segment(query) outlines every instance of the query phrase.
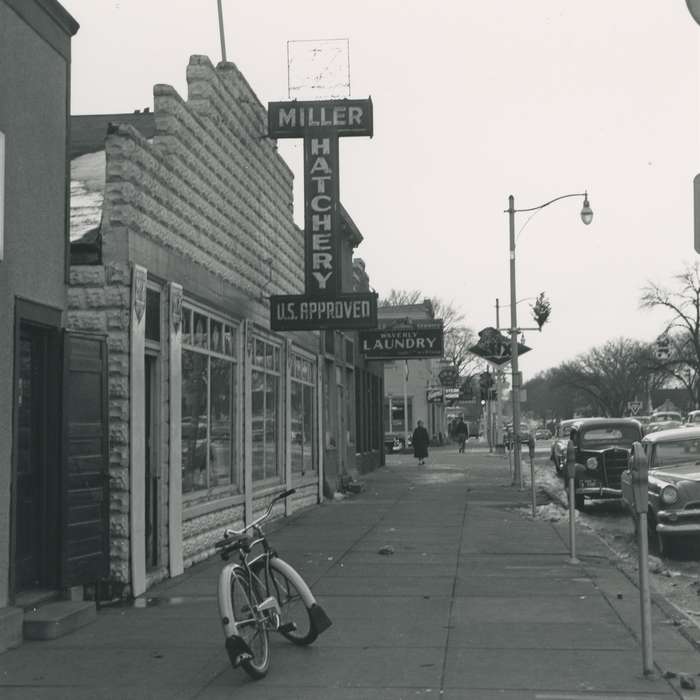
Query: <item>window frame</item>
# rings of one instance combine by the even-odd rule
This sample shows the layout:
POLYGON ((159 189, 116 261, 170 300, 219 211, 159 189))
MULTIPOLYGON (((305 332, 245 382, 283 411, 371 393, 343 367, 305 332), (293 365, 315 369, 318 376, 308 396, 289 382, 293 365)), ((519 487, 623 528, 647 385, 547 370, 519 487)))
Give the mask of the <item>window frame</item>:
POLYGON ((318 447, 318 414, 319 408, 317 399, 318 387, 318 359, 316 355, 296 345, 290 345, 288 350, 289 354, 287 388, 290 398, 289 407, 290 405, 289 426, 287 441, 287 446, 290 456, 289 464, 292 481, 294 485, 300 485, 308 483, 315 483, 318 478, 318 466, 319 462, 318 447), (291 429, 292 413, 291 401, 292 391, 292 382, 297 382, 303 387, 311 387, 312 427, 311 443, 312 453, 311 469, 303 473, 299 470, 295 470, 293 465, 292 442, 293 434, 291 429), (301 360, 308 363, 310 375, 308 381, 294 376, 294 364, 297 357, 301 360))
MULTIPOLYGON (((204 355, 207 359, 207 448, 206 461, 207 487, 182 492, 183 509, 200 499, 230 495, 241 497, 244 493, 244 480, 243 445, 245 438, 243 416, 243 367, 244 363, 243 346, 243 323, 239 320, 225 315, 211 308, 185 297, 182 304, 182 324, 184 328, 186 314, 191 314, 189 324, 190 332, 188 340, 183 332, 181 346, 181 353, 192 352, 204 355), (235 413, 232 423, 232 429, 235 440, 231 452, 230 484, 211 486, 211 457, 210 453, 211 435, 211 357, 227 361, 233 366, 232 377, 233 383, 231 408, 235 413), (206 317, 206 346, 194 345, 194 329, 193 322, 195 313, 206 317), (219 322, 224 330, 221 340, 221 351, 211 349, 211 321, 219 322), (236 334, 231 346, 231 354, 225 353, 225 329, 228 325, 236 334)), ((181 383, 185 383, 181 374, 181 383)))

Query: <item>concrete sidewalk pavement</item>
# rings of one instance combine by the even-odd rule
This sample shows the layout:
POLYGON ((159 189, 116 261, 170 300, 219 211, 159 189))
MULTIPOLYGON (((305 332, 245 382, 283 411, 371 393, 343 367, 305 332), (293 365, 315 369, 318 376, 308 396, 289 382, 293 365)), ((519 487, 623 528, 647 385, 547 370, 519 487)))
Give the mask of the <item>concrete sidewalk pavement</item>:
POLYGON ((634 584, 610 562, 611 553, 594 535, 579 533, 579 566, 568 565, 566 525, 532 520, 527 514, 529 493, 510 488, 507 462, 501 457, 432 449, 429 463, 419 468, 410 456, 392 456, 387 467, 365 476, 366 490, 359 495, 306 510, 270 529, 270 541, 305 577, 334 623, 310 648, 297 648, 274 634, 270 675, 260 682, 250 681, 242 670, 229 668, 215 602, 219 559, 209 560, 152 590, 134 606, 101 609, 97 622, 57 641, 27 643, 0 656, 0 697, 6 700, 21 698, 240 698, 338 700, 432 698, 479 700, 653 700, 657 698, 700 698, 698 691, 679 690, 679 678, 664 680, 660 671, 700 673, 700 655, 662 608, 654 606, 654 649, 659 671, 652 679, 643 677, 639 639, 639 594, 634 584), (394 550, 390 556, 378 554, 386 544, 394 550))

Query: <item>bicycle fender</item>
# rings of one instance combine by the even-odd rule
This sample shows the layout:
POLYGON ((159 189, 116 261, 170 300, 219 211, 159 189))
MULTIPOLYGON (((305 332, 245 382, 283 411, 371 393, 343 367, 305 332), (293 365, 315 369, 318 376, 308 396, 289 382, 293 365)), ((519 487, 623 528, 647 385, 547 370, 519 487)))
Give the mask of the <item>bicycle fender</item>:
POLYGON ((278 557, 274 557, 270 559, 270 568, 275 568, 287 577, 296 587, 303 599, 305 606, 310 609, 317 604, 315 599, 309 587, 299 573, 289 564, 278 557))
POLYGON ((224 566, 220 572, 218 586, 218 601, 220 617, 223 627, 226 639, 238 635, 234 620, 231 597, 230 584, 232 575, 234 571, 241 568, 238 564, 231 563, 224 566))

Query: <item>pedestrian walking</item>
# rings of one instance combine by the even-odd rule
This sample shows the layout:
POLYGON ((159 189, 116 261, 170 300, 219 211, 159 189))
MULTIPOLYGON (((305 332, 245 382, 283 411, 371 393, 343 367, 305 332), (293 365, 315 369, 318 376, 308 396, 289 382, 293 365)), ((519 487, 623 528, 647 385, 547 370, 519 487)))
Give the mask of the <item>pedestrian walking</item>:
POLYGON ((468 426, 464 421, 461 415, 454 429, 454 432, 458 442, 459 448, 459 453, 464 453, 466 441, 468 437, 468 426))
POLYGON ((429 435, 428 432, 424 426, 422 420, 418 420, 417 425, 412 435, 412 441, 414 452, 414 456, 419 460, 418 465, 423 465, 425 460, 428 456, 429 435))

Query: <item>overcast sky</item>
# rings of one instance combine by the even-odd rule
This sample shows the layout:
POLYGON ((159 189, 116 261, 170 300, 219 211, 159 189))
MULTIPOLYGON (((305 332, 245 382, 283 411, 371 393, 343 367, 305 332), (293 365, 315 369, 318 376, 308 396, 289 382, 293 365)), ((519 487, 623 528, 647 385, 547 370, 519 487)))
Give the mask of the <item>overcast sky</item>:
MULTIPOLYGON (((665 317, 638 310, 640 290, 648 279, 664 283, 695 259, 692 220, 692 179, 700 170, 698 87, 698 31, 683 0, 589 0, 575 3, 562 0, 352 0, 268 0, 261 2, 223 0, 227 57, 238 65, 263 102, 287 98, 287 40, 349 38, 352 97, 374 99, 374 139, 345 139, 341 144, 341 199, 365 237, 356 254, 364 259, 372 284, 381 296, 393 288, 414 289, 455 303, 475 330, 495 324, 495 299, 509 303, 509 271, 507 197, 514 194, 516 208, 534 207, 562 194, 588 191, 595 218, 587 228, 579 220, 581 201, 572 197, 540 211, 523 230, 517 245, 518 299, 546 291, 554 311, 542 333, 525 333, 532 351, 521 359, 525 378, 619 335, 650 341, 660 332, 665 317)), ((215 64, 221 58, 215 0, 61 0, 82 26, 73 41, 72 113, 130 112, 153 104, 152 85, 168 82, 186 97, 185 68, 191 54, 207 54, 215 64)), ((287 141, 279 147, 297 174, 296 219, 302 224, 301 145, 287 141)), ((519 326, 532 325, 527 300, 519 305, 519 326)), ((528 214, 519 214, 516 231, 526 222, 528 214)))

